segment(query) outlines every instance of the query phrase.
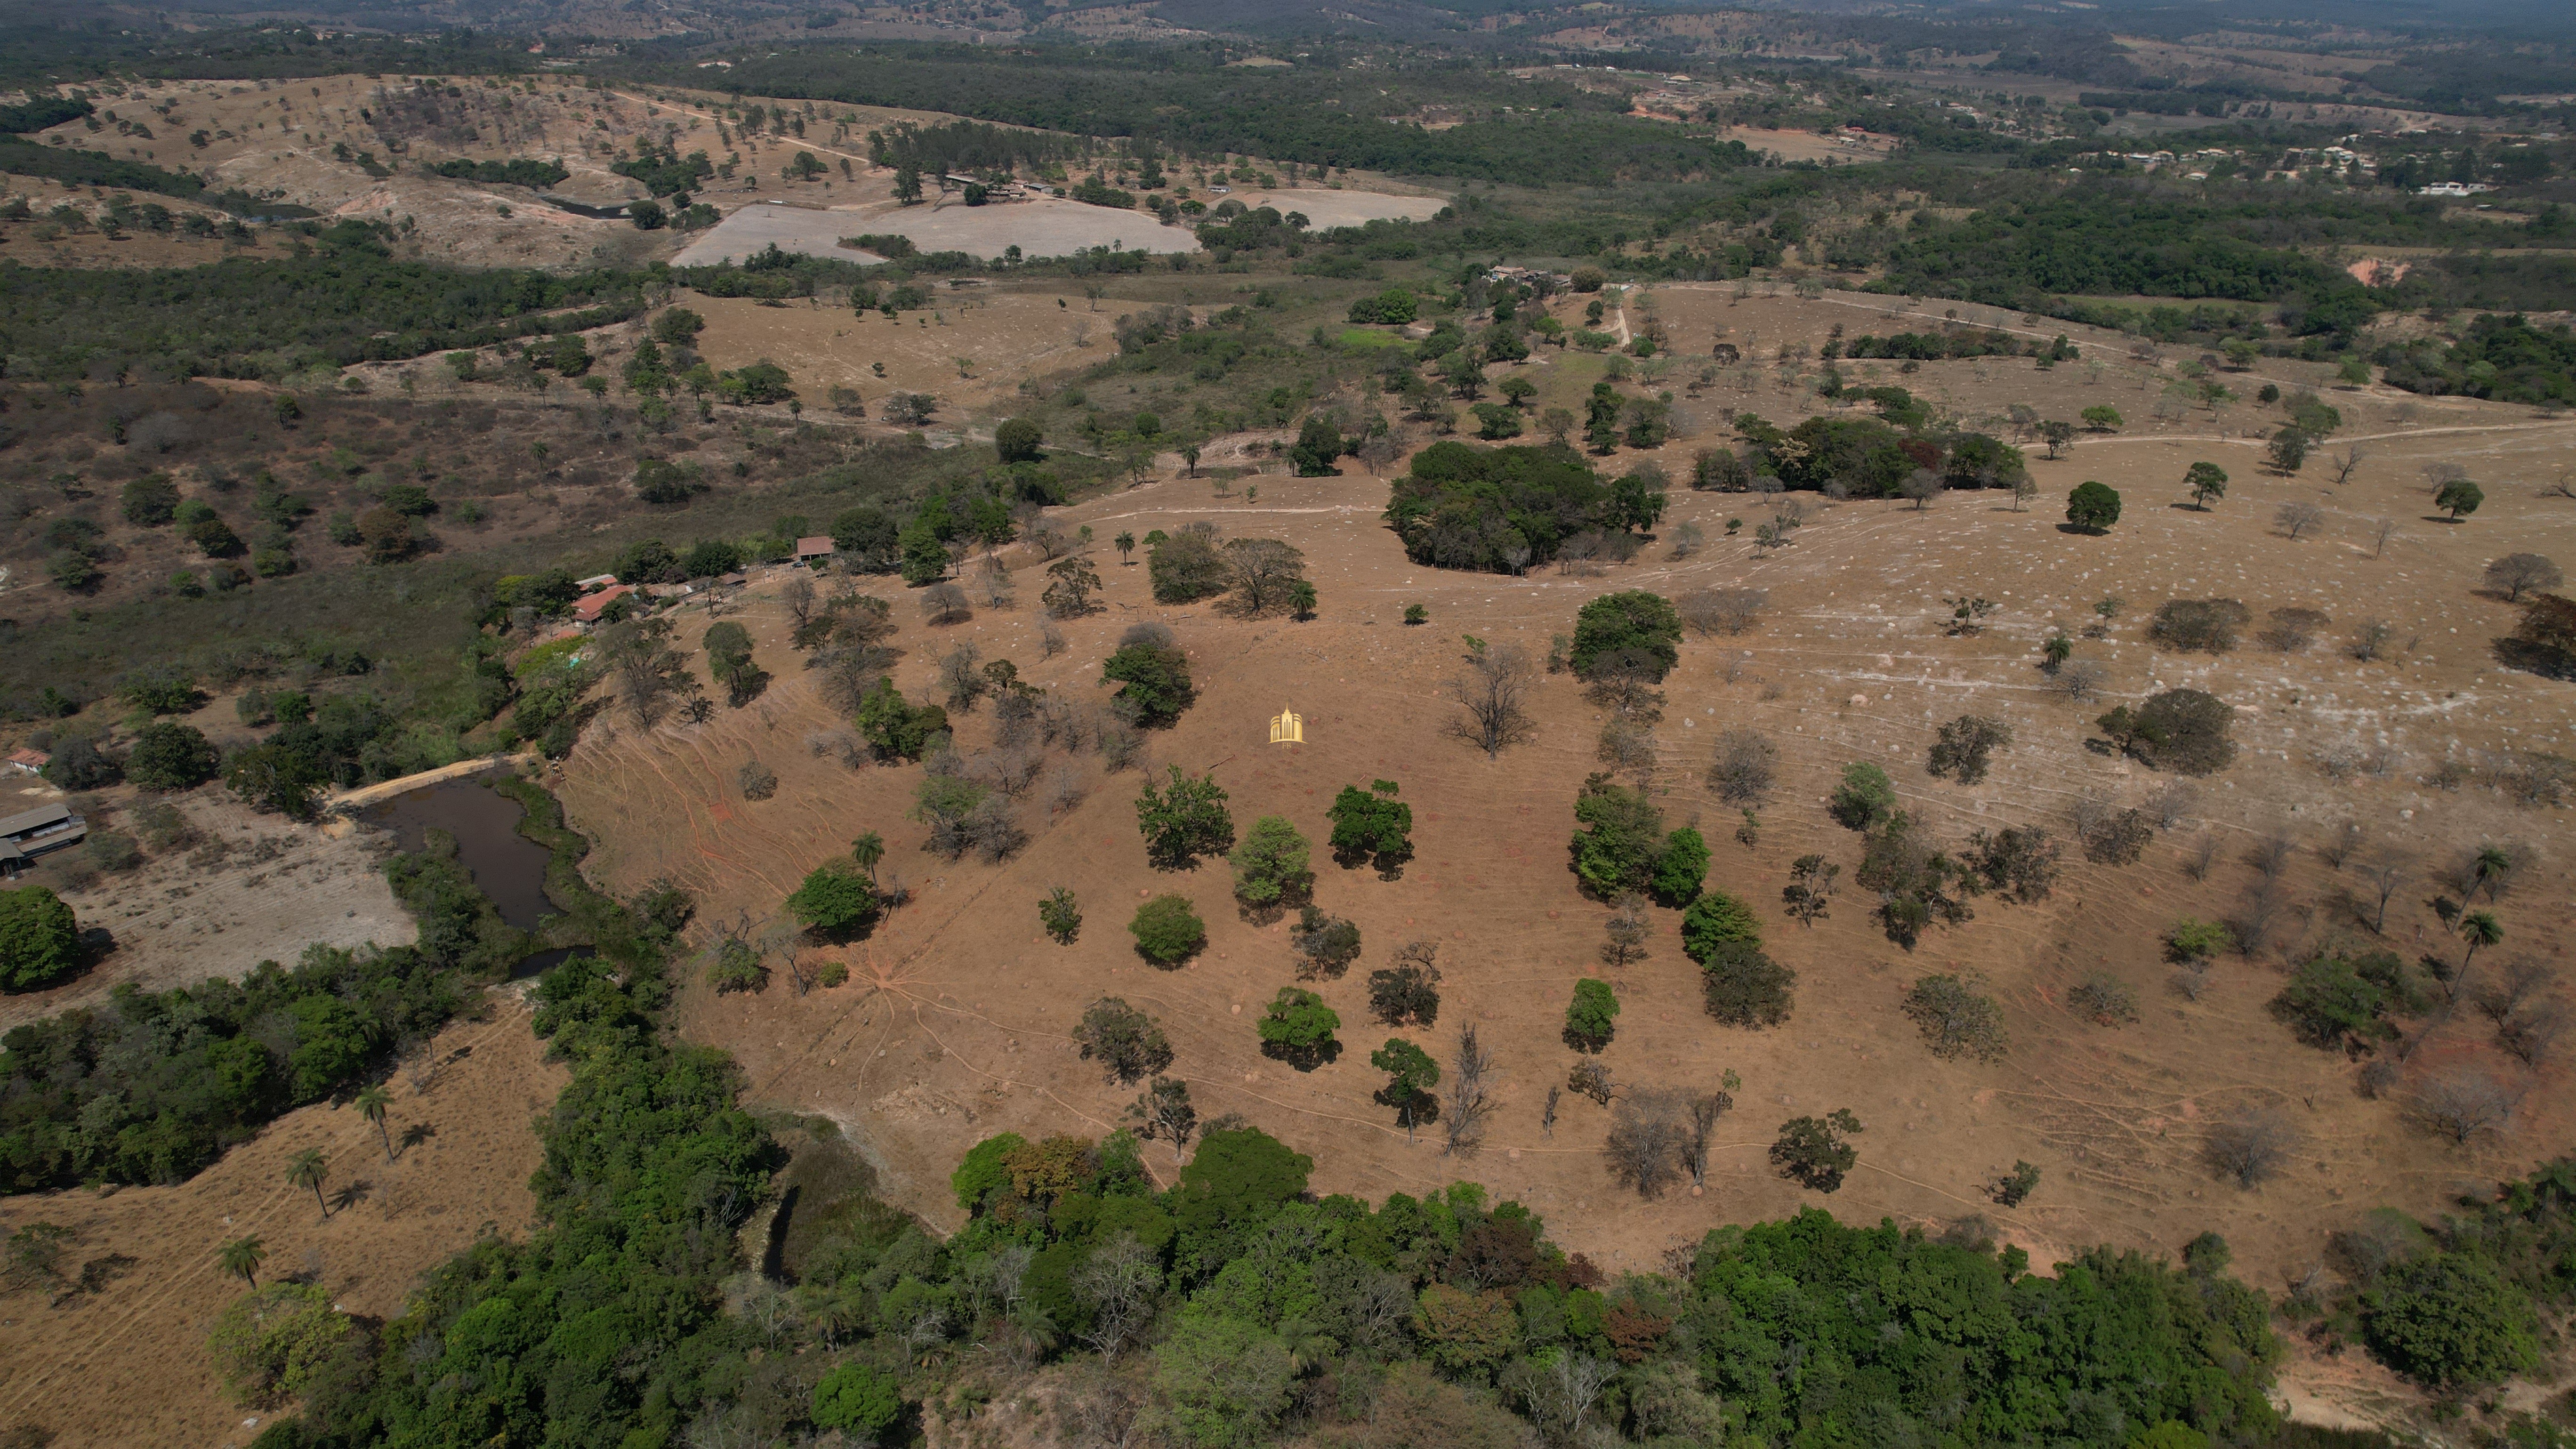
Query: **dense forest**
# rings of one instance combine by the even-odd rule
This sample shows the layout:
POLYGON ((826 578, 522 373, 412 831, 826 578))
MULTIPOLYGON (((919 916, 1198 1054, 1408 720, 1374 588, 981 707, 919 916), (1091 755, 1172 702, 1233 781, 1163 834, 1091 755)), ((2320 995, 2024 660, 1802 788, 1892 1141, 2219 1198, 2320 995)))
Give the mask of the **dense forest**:
POLYGON ((467 270, 392 259, 379 224, 345 221, 304 234, 274 232, 301 255, 278 259, 236 256, 208 266, 110 271, 31 267, 0 260, 0 339, 30 375, 58 381, 89 376, 94 359, 114 373, 136 366, 169 375, 260 376, 262 354, 280 355, 299 367, 308 356, 339 365, 416 356, 435 350, 486 346, 508 338, 617 321, 643 310, 644 274, 607 271, 566 275, 533 270, 467 270))
MULTIPOLYGON (((1145 143, 1166 152, 1209 158, 1240 152, 1280 162, 1533 184, 1695 180, 1746 164, 1742 151, 1665 124, 1629 118, 1621 98, 1459 65, 1360 70, 1227 68, 1218 49, 992 51, 968 47, 874 45, 864 48, 818 46, 737 54, 726 83, 748 93, 953 112, 983 120, 1145 143), (1474 118, 1440 131, 1405 122, 1426 104, 1466 109, 1474 118)), ((678 82, 692 65, 675 62, 645 69, 655 79, 678 82)))

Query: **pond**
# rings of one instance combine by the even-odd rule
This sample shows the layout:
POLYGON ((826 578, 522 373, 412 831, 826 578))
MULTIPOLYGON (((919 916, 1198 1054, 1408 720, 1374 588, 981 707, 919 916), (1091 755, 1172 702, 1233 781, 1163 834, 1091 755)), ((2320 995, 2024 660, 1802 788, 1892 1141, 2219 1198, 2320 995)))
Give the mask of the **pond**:
POLYGON ((363 811, 361 820, 391 830, 399 847, 406 852, 421 850, 428 828, 445 830, 455 838, 459 860, 508 924, 522 930, 535 930, 542 917, 555 911, 542 890, 551 852, 516 831, 525 810, 516 801, 473 779, 444 781, 413 790, 363 811))

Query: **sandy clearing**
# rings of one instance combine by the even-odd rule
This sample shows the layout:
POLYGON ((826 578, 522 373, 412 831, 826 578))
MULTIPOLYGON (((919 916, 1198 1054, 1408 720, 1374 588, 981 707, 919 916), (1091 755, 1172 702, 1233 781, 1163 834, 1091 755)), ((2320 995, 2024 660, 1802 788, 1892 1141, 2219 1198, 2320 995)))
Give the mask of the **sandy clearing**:
POLYGON ((1041 197, 969 208, 961 202, 907 207, 890 202, 817 210, 773 201, 743 206, 684 249, 674 261, 679 265, 712 265, 725 260, 740 262, 774 243, 785 251, 871 263, 886 259, 837 244, 840 237, 867 234, 902 234, 923 251, 960 250, 981 258, 996 258, 1014 244, 1033 259, 1116 245, 1159 252, 1199 251, 1197 238, 1185 228, 1164 226, 1147 213, 1099 207, 1057 198, 1041 197))
MULTIPOLYGON (((266 959, 292 965, 308 946, 404 945, 417 940, 417 924, 400 908, 380 868, 385 837, 373 831, 338 832, 253 813, 227 793, 210 786, 173 799, 206 842, 222 844, 221 859, 207 858, 211 843, 154 858, 129 874, 104 876, 86 888, 61 892, 84 927, 106 927, 117 947, 87 972, 50 990, 0 997, 0 1029, 105 1000, 115 987, 127 982, 160 991, 213 977, 238 978, 266 959)), ((119 818, 109 829, 131 828, 119 818)))

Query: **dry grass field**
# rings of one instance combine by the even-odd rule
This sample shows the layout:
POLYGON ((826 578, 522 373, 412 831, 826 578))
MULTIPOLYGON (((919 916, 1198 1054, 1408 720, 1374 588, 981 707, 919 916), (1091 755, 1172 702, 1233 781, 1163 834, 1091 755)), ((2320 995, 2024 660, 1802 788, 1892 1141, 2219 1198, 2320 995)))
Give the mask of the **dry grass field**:
MULTIPOLYGON (((2290 967, 2321 946, 2368 935, 2345 901, 2374 852, 2410 862, 2384 929, 2395 950, 2457 953, 2429 905, 2463 852, 2502 842, 2528 863, 2496 907, 2508 938, 2478 969, 2523 955, 2563 970, 2572 863, 2562 821, 2475 784, 2436 788, 2437 766, 2568 747, 2568 686, 2500 667, 2491 649, 2516 612, 2478 590, 2482 565, 2503 552, 2576 553, 2576 512, 2538 489, 2566 461, 2576 427, 2478 403, 2412 410, 2400 399, 2333 394, 2370 453, 2347 484, 2266 475, 2243 428, 2194 421, 2082 442, 2057 462, 2031 454, 2041 496, 2024 512, 2004 493, 1820 505, 1774 558, 1734 540, 1677 562, 1659 545, 1601 577, 1472 575, 1413 567, 1378 519, 1386 487, 1352 465, 1337 479, 1260 476, 1258 501, 1173 476, 1061 511, 1102 538, 1201 520, 1302 548, 1323 603, 1312 623, 1153 605, 1142 569, 1097 549, 1107 611, 1063 625, 1068 652, 1044 659, 1027 568, 1015 607, 932 629, 892 581, 906 692, 929 696, 936 659, 964 642, 1077 704, 1103 702, 1098 665, 1130 623, 1166 621, 1190 653, 1201 702, 1149 746, 1153 769, 1214 770, 1238 823, 1282 813, 1320 843, 1337 789, 1392 777, 1416 810, 1418 856, 1396 881, 1319 862, 1318 903, 1362 927, 1362 961, 1318 990, 1342 1017, 1340 1060, 1303 1074, 1260 1055, 1252 1019, 1292 973, 1284 926, 1239 919, 1221 862, 1175 875, 1148 867, 1130 806, 1143 776, 1057 753, 1082 798, 1050 813, 1045 785, 1019 807, 1032 844, 999 867, 926 855, 908 811, 917 768, 848 770, 809 745, 833 728, 759 586, 745 615, 777 683, 748 708, 647 731, 604 715, 559 781, 606 886, 671 877, 726 915, 768 916, 807 869, 876 829, 914 900, 846 953, 852 984, 799 995, 782 969, 760 995, 688 997, 687 1030, 739 1053, 763 1101, 832 1116, 867 1146, 897 1202, 939 1223, 954 1218, 944 1179, 960 1148, 993 1131, 1104 1133, 1131 1097, 1077 1058, 1067 1032, 1089 999, 1117 994, 1162 1020, 1203 1113, 1236 1112, 1316 1156, 1318 1189, 1381 1196, 1471 1177, 1537 1208, 1559 1240, 1608 1264, 1644 1268, 1715 1223, 1778 1215, 1812 1199, 1849 1218, 1937 1222, 1982 1213, 2036 1258, 2098 1240, 2170 1252, 2206 1229, 2226 1234, 2248 1281, 2272 1287, 2321 1263, 2325 1235, 2381 1203, 2421 1214, 2555 1153, 2574 1127, 2564 1063, 2524 1068, 2469 1008, 2443 1022, 2375 1099, 2356 1090, 2358 1063, 2300 1045, 2265 1010, 2290 967), (1730 1067, 1745 1079, 1708 1192, 1643 1202, 1614 1184, 1598 1153, 1609 1115, 1571 1094, 1551 1132, 1540 1108, 1573 1059, 1556 1032, 1573 981, 1598 974, 1604 908, 1578 893, 1564 850, 1603 716, 1564 675, 1540 687, 1537 740, 1491 761, 1447 734, 1463 633, 1541 651, 1598 592, 1744 584, 1770 594, 1757 631, 1686 642, 1658 731, 1657 796, 1671 824, 1697 820, 1718 855, 1709 882, 1755 904, 1774 955, 1800 972, 1794 1018, 1766 1033, 1712 1024, 1668 911, 1645 961, 1614 975, 1626 1010, 1604 1059, 1622 1085, 1706 1087, 1730 1067), (1983 898, 1972 920, 1904 950, 1884 938, 1848 877, 1859 843, 1819 807, 1845 762, 1883 764, 1907 808, 1954 845, 1975 828, 2037 823, 2062 840, 2080 796, 2134 806, 2165 779, 2087 743, 2107 704, 2186 684, 2235 704, 2240 755, 2130 867, 2087 864, 2071 847, 2053 897, 2034 906, 1983 898), (1375 1104, 1365 976, 1408 939, 1436 940, 1445 977, 1436 1051, 1472 1022, 1499 1054, 1503 1108, 1478 1155, 1450 1159, 1375 1104), (2166 599, 2220 596, 2328 615, 2304 650, 2175 655, 2145 641, 2144 618, 2166 599), (1899 1007, 1916 976, 1975 972, 2005 1004, 2012 1050, 1992 1066, 1935 1060, 1899 1007), (2271 839, 2290 843, 2265 948, 2218 961, 2197 1000, 2175 991, 2158 939, 2177 918, 2239 915, 2271 839), (1861 1170, 1821 1200, 1772 1175, 1762 1155, 1780 1119, 1838 1107, 1862 1116, 1861 1170), (1783 776, 1750 849, 1703 780, 1717 730, 1757 728, 1779 746, 1783 776), (2460 1070, 2491 1076, 2518 1098, 2506 1129, 2456 1148, 2412 1126, 2406 1104, 2421 1083, 2460 1070), (2218 1180, 2202 1162, 2212 1125, 2260 1110, 2294 1124, 2293 1167, 2252 1192, 2218 1180), (1207 952, 1173 973, 1145 965, 1122 927, 1141 896, 1186 893, 1211 926, 1207 952), (1930 778, 1923 763, 1935 723, 1969 711, 2004 718, 2017 740, 1977 788, 1930 778), (2108 668, 2107 699, 2074 704, 2037 667, 2043 637, 2084 627, 2105 595, 2126 601, 2105 637, 2078 650, 2108 668), (1812 851, 1844 864, 1846 890, 1811 930, 1780 913, 1787 863, 1812 851), (2454 459, 2489 480, 2487 507, 2455 525, 2431 509, 2423 465, 2454 459), (2066 490, 2091 477, 2122 490, 2127 512, 2105 537, 2060 525, 2066 490), (2136 993, 2139 1020, 2103 1028, 2067 1006, 2069 988, 2103 971, 2136 993), (1059 884, 1078 892, 1087 919, 1070 948, 1039 933, 1035 902, 1059 884), (2179 476, 2198 457, 2220 459, 2237 482, 2208 513, 2186 506, 2179 476), (1996 1207, 1983 1187, 2018 1158, 2042 1167, 2042 1187, 2018 1210, 1996 1207), (1985 595, 2001 607, 1978 638, 1950 637, 1944 595, 1985 595), (2327 526, 2294 542, 2272 522, 2282 504, 2316 500, 2327 526), (745 801, 731 780, 754 757, 781 775, 775 799, 745 801), (1285 705, 1307 715, 1307 745, 1269 746, 1264 721, 1285 705), (2359 663, 2343 645, 2368 620, 2392 628, 2386 657, 2359 663), (2367 771, 2321 768, 2348 752, 2372 757, 2367 771)), ((2000 382, 1940 363, 1905 382, 1962 410, 2030 399, 2048 416, 2120 393, 2119 370, 2026 372, 2000 382)), ((1819 338, 1848 306, 1660 288, 1668 326, 1819 338)), ((1696 521, 1716 540, 1756 499, 1677 490, 1662 532, 1696 521)), ((961 749, 989 747, 987 716, 960 721, 961 749)), ((1678 477, 1703 437, 1664 450, 1678 477)))
POLYGON ((354 1108, 322 1103, 291 1113, 184 1185, 11 1197, 0 1214, 0 1231, 43 1221, 70 1228, 62 1260, 72 1277, 85 1262, 117 1258, 98 1292, 50 1294, 40 1287, 0 1296, 0 1429, 46 1431, 53 1449, 119 1449, 140 1445, 244 1445, 254 1439, 275 1410, 235 1403, 205 1348, 207 1329, 242 1288, 218 1269, 217 1252, 229 1240, 256 1235, 268 1252, 262 1282, 293 1277, 322 1285, 345 1312, 381 1320, 396 1314, 419 1277, 486 1233, 523 1234, 535 1216, 528 1179, 541 1157, 530 1119, 546 1110, 566 1080, 562 1067, 545 1061, 522 1001, 497 992, 487 1019, 454 1023, 388 1084, 394 1098, 387 1117, 399 1154, 388 1163, 377 1131, 354 1108), (285 1180, 289 1160, 310 1147, 324 1152, 330 1163, 328 1220, 310 1194, 285 1180))

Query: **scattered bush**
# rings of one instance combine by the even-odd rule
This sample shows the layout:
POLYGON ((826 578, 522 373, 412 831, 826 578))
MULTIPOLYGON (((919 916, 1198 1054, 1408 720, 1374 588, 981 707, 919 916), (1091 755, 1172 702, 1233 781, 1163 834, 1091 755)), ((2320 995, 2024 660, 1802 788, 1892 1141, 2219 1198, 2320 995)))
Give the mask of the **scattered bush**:
POLYGON ((1291 950, 1296 955, 1300 979, 1338 978, 1360 954, 1361 939, 1358 927, 1347 919, 1329 916, 1310 904, 1303 907, 1299 921, 1290 928, 1291 950))
POLYGON ((1393 966, 1371 973, 1367 985, 1372 1012, 1385 1024, 1430 1026, 1435 1023, 1440 1001, 1437 986, 1442 976, 1435 963, 1436 943, 1416 942, 1399 949, 1393 966))
POLYGON ((1754 1029, 1781 1025, 1791 1013, 1796 972, 1771 960, 1756 944, 1738 941, 1717 945, 1702 959, 1704 1002, 1708 1014, 1722 1024, 1754 1029))
POLYGON ((1999 1060, 2008 1046, 2000 1005, 1992 997, 1977 991, 1974 979, 1949 973, 1919 977, 1903 1003, 1905 1014, 1916 1022, 1932 1054, 1945 1060, 1972 1057, 1981 1061, 1999 1060))
POLYGON ((1936 741, 1930 749, 1927 768, 1934 777, 1948 775, 1964 786, 1978 783, 1987 775, 1993 751, 2010 747, 2014 736, 2009 724, 1989 717, 1963 715, 1938 727, 1936 741))
POLYGON ((1151 963, 1166 969, 1178 967, 1205 947, 1206 929, 1187 898, 1176 894, 1156 897, 1139 907, 1128 928, 1136 939, 1138 953, 1151 963))
POLYGON ((1083 1059, 1100 1061, 1111 1080, 1130 1085, 1148 1076, 1158 1075, 1170 1066, 1174 1054, 1166 1036, 1150 1016, 1116 997, 1101 997, 1085 1010, 1073 1033, 1083 1059))
POLYGON ((1576 1050, 1597 1054, 1608 1045, 1613 1036, 1620 1005, 1610 984, 1594 978, 1582 978, 1576 983, 1571 1001, 1566 1011, 1562 1033, 1565 1044, 1576 1050))
POLYGON ((2122 705, 2096 720, 2115 746, 2152 767, 2198 776, 2213 774, 2232 763, 2236 748, 2230 736, 2234 712, 2224 701, 2198 690, 2174 689, 2155 694, 2135 710, 2122 705))
POLYGON ((1864 1130, 1858 1118, 1849 1109, 1837 1109, 1823 1117, 1802 1116, 1783 1123, 1778 1137, 1768 1152, 1771 1161, 1781 1174, 1812 1190, 1828 1193, 1838 1190, 1845 1176, 1856 1164, 1857 1154, 1847 1138, 1864 1130))
POLYGON ((1883 770, 1874 764, 1863 762, 1846 766, 1840 783, 1830 797, 1828 811, 1837 822, 1856 831, 1870 830, 1888 819, 1895 807, 1896 797, 1892 784, 1883 770))
POLYGON ((2173 600, 2159 607, 2148 626, 2147 635, 2151 641, 2176 651, 2222 653, 2236 648, 2241 630, 2251 621, 2251 612, 2242 602, 2232 599, 2173 600))
POLYGON ((1741 635, 1757 625, 1767 600, 1767 591, 1751 588, 1731 587, 1700 589, 1685 595, 1677 602, 1677 613, 1684 623, 1703 636, 1711 634, 1741 635))

